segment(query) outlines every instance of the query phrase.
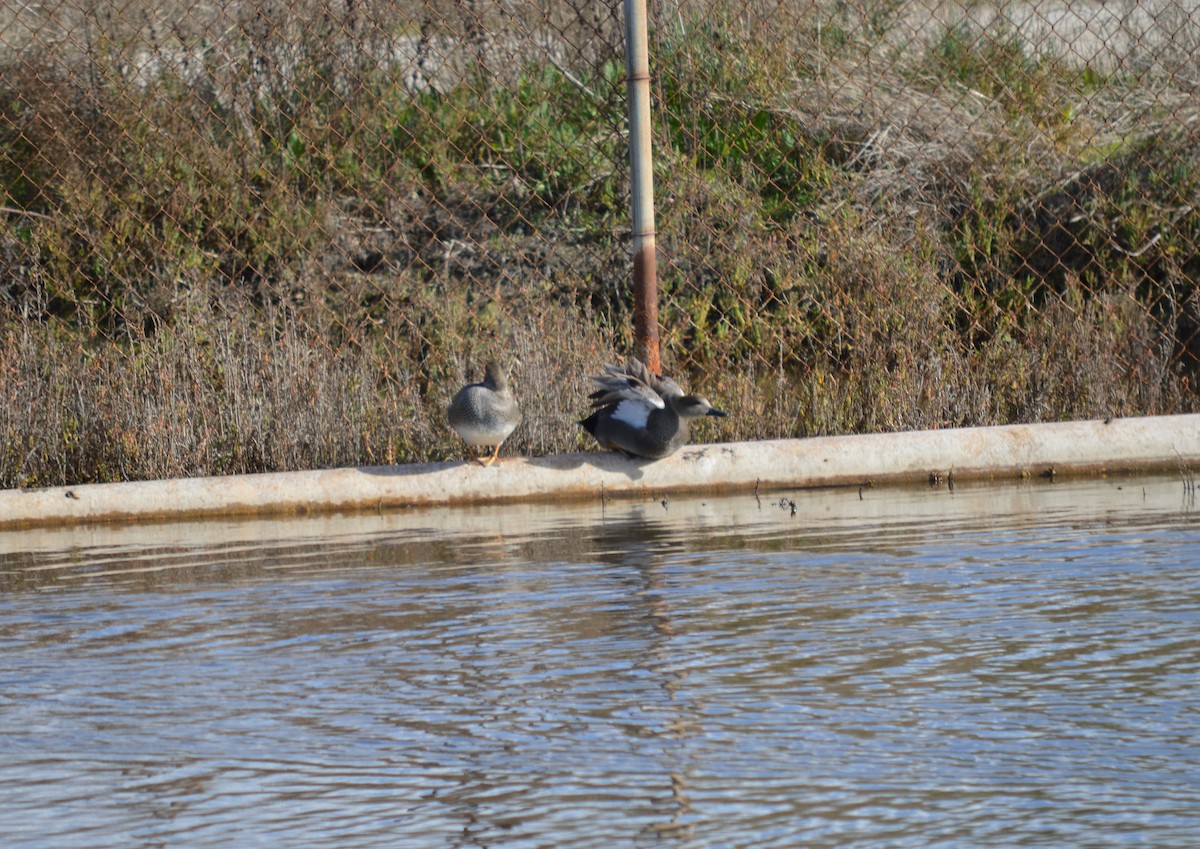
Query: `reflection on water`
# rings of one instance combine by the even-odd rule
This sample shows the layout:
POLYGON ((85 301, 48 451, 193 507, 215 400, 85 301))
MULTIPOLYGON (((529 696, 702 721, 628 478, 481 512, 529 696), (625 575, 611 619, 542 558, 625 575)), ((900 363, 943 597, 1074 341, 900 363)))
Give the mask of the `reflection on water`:
POLYGON ((0 534, 0 830, 11 847, 263 846, 350 847, 562 846, 1195 846, 1200 822, 1200 517, 1179 480, 1159 479, 908 491, 846 490, 557 508, 525 506, 272 522, 240 522, 0 534))

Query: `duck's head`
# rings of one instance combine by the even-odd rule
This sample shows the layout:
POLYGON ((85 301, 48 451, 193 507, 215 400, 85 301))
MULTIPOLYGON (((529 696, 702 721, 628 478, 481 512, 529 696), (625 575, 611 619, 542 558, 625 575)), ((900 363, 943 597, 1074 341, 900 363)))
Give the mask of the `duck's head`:
POLYGON ((483 383, 490 388, 496 391, 503 391, 508 388, 508 384, 507 369, 502 366, 495 360, 490 360, 485 365, 485 374, 483 383))
POLYGON ((705 398, 693 395, 669 396, 669 401, 675 413, 682 418, 698 418, 707 416, 724 417, 729 415, 725 412, 717 409, 705 398))

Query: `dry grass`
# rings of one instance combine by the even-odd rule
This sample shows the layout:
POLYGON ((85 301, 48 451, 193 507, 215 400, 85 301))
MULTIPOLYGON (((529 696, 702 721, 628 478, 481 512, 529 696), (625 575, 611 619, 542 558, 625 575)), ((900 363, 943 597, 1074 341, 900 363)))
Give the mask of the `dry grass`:
POLYGON ((411 462, 462 457, 463 448, 444 425, 444 407, 460 383, 479 379, 483 360, 494 350, 508 351, 525 416, 505 450, 537 454, 574 450, 583 444, 574 426, 590 369, 614 358, 600 331, 551 305, 534 310, 490 339, 461 340, 436 354, 425 366, 446 376, 435 384, 423 384, 411 363, 350 343, 332 351, 325 340, 286 318, 266 322, 248 303, 234 303, 195 322, 180 322, 151 336, 114 344, 89 342, 45 324, 28 322, 9 327, 0 342, 0 433, 6 435, 0 461, 0 480, 21 486, 411 462))

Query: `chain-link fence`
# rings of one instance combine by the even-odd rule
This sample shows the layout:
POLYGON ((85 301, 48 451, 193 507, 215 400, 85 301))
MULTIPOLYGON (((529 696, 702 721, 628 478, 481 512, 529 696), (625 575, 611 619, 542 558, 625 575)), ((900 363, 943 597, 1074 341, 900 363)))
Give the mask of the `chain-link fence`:
MULTIPOLYGON (((632 349, 625 74, 620 4, 448 0, 144 3, 134 0, 6 2, 0 25, 0 486, 436 459, 462 454, 442 420, 446 398, 492 354, 510 361, 526 417, 505 451, 543 453, 580 448, 589 374, 632 349)), ((734 415, 697 438, 734 439, 1190 411, 1200 408, 1200 28, 1195 1, 1027 3, 667 0, 650 4, 650 42, 663 367, 734 415)))

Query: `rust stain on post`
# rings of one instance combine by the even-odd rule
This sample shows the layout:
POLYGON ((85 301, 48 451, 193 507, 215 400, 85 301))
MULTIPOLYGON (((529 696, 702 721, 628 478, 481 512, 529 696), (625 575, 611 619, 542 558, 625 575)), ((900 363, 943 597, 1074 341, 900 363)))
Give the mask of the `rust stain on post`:
POLYGON ((637 353, 652 372, 661 372, 659 349, 657 284, 656 279, 656 250, 654 236, 641 239, 633 258, 635 343, 637 353))

